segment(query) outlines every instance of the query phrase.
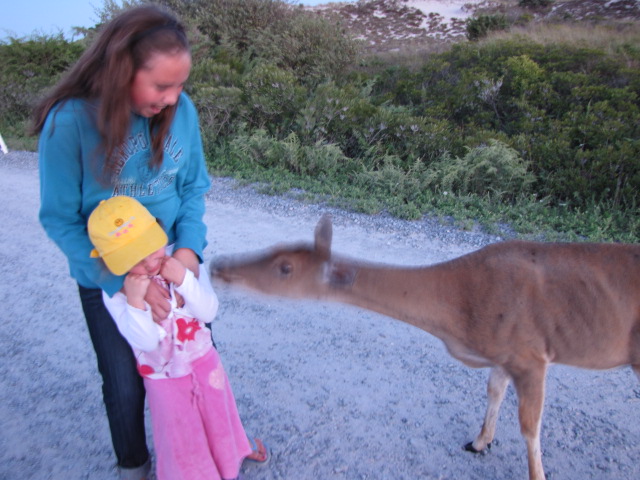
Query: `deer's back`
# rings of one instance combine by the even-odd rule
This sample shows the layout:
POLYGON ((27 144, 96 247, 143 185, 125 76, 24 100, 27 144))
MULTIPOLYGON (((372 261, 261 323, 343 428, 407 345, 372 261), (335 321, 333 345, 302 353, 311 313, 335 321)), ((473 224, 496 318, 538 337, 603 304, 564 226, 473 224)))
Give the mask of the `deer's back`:
POLYGON ((491 245, 458 260, 462 273, 459 302, 467 312, 466 324, 472 343, 486 345, 486 356, 506 354, 500 350, 504 345, 515 345, 532 355, 544 355, 548 361, 590 368, 607 368, 640 361, 640 245, 617 244, 505 242, 491 245))

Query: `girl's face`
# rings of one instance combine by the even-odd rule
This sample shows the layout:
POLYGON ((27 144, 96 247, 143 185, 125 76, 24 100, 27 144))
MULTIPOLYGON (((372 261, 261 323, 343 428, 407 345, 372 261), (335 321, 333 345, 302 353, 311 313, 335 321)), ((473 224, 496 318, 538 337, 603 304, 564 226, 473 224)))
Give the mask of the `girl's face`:
POLYGON ((165 255, 165 247, 163 247, 158 250, 145 258, 134 266, 129 272, 135 274, 139 275, 143 275, 154 276, 159 274, 162 266, 165 255))
POLYGON ((167 106, 174 105, 183 89, 184 84, 187 80, 191 69, 191 57, 188 51, 179 51, 175 53, 154 53, 141 69, 135 73, 131 88, 131 101, 134 112, 141 116, 149 118, 159 113, 167 106))

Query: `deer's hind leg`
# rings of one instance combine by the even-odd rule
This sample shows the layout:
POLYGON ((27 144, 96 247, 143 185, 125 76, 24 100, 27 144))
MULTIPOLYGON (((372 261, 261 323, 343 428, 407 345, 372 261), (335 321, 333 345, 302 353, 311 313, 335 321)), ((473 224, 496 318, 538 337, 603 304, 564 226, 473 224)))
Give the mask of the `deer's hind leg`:
POLYGON ((510 380, 510 377, 504 369, 500 367, 495 367, 491 369, 487 387, 487 392, 488 402, 484 420, 480 433, 473 442, 468 443, 464 448, 468 451, 478 453, 489 447, 494 438, 499 411, 500 407, 505 395, 506 390, 510 380))

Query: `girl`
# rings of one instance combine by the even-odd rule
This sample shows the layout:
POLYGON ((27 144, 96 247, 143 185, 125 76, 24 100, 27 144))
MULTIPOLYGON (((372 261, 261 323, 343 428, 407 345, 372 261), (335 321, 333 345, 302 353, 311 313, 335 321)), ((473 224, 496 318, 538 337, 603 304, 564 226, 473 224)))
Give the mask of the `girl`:
MULTIPOLYGON (((123 480, 145 479, 150 467, 144 424, 144 387, 129 345, 119 332, 103 302, 102 289, 111 296, 122 288, 124 280, 85 255, 92 247, 86 231, 87 218, 101 200, 123 194, 137 198, 165 228, 176 259, 197 275, 206 243, 206 227, 203 222, 204 196, 210 186, 203 153, 196 110, 183 89, 191 69, 191 55, 184 28, 171 14, 158 7, 148 4, 125 11, 105 25, 98 37, 61 81, 34 110, 34 133, 39 134, 39 162, 41 203, 40 220, 47 233, 67 257, 71 275, 78 283, 81 303, 103 381, 103 395, 120 475, 123 480)), ((168 292, 152 284, 144 297, 157 321, 167 318, 170 308, 168 292)), ((251 458, 260 461, 267 457, 260 444, 251 458)))
POLYGON ((213 480, 237 478, 242 460, 252 451, 239 417, 229 382, 219 357, 212 344, 211 333, 204 322, 212 322, 218 308, 218 301, 206 273, 202 271, 198 279, 176 259, 166 255, 167 236, 154 217, 135 198, 116 196, 100 203, 88 219, 88 234, 94 246, 92 257, 101 257, 108 269, 116 275, 126 274, 122 291, 111 297, 103 293, 104 302, 123 335, 133 348, 139 371, 144 378, 151 414, 159 480, 213 480), (144 299, 149 286, 158 283, 170 292, 172 309, 168 319, 155 323, 144 299))

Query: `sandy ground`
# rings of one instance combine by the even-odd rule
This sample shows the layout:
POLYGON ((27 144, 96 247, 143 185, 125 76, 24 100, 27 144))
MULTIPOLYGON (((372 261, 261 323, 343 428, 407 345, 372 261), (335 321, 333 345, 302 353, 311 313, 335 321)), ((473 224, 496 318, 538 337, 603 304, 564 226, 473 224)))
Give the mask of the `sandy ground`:
MULTIPOLYGON (((389 479, 526 479, 525 445, 519 434, 515 396, 511 387, 504 402, 495 445, 487 455, 472 455, 461 448, 477 434, 484 411, 487 371, 468 369, 447 355, 440 342, 429 334, 392 319, 347 306, 256 297, 237 291, 219 290, 221 309, 213 332, 227 368, 246 429, 267 439, 274 453, 270 465, 245 467, 246 480, 389 479)), ((109 480, 117 477, 100 391, 100 381, 73 281, 68 277, 65 258, 46 237, 37 220, 39 200, 37 171, 34 162, 15 161, 0 154, 1 225, 0 293, 4 307, 0 335, 0 480, 109 480)), ((543 460, 549 479, 640 479, 640 388, 629 368, 598 373, 557 366, 550 369, 542 433, 543 460)), ((274 210, 238 204, 231 193, 223 200, 208 201, 206 219, 210 231, 207 257, 256 249, 284 240, 310 240, 318 217, 317 209, 298 204, 274 210)), ((398 264, 426 264, 448 259, 475 248, 465 244, 451 245, 419 233, 409 236, 371 230, 355 216, 334 217, 334 250, 347 255, 398 264)))

